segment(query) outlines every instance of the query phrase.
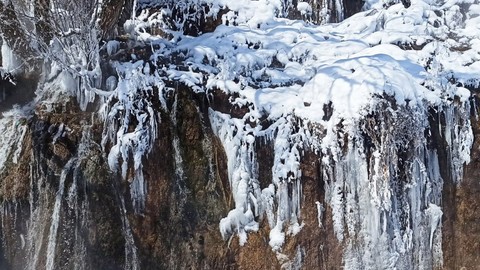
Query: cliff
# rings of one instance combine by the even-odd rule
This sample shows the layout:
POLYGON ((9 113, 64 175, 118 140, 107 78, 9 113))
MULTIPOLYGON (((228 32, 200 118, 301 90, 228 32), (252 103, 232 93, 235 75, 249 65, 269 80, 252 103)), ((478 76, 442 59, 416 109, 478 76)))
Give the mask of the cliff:
MULTIPOLYGON (((202 1, 94 1, 96 6, 78 4, 76 10, 91 15, 92 20, 79 20, 57 32, 51 20, 25 20, 24 1, 0 1, 2 42, 0 146, 1 269, 341 269, 476 269, 480 263, 480 212, 478 91, 480 47, 478 21, 480 10, 478 1, 427 2, 418 0, 410 3, 337 1, 202 1)), ((43 1, 35 1, 34 15, 65 20, 64 15, 43 9, 43 1)))

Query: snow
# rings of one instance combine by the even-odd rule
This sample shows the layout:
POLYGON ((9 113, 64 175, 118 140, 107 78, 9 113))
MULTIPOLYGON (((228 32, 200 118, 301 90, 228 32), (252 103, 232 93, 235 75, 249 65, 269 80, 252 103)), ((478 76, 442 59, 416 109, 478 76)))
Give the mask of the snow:
MULTIPOLYGON (((107 153, 109 168, 130 183, 130 193, 135 214, 142 215, 149 190, 143 172, 143 161, 153 149, 161 126, 160 109, 170 113, 170 121, 176 125, 176 100, 169 107, 164 97, 177 92, 164 82, 182 83, 197 93, 219 90, 230 96, 231 105, 245 108, 247 112, 238 118, 209 108, 208 117, 212 129, 223 145, 227 159, 228 179, 235 206, 219 221, 219 230, 225 241, 237 235, 241 246, 247 243, 249 233, 258 231, 263 218, 267 219, 269 230, 269 246, 278 253, 289 238, 301 233, 304 225, 301 211, 303 202, 301 161, 305 150, 318 154, 325 186, 325 200, 316 202, 318 227, 322 228, 325 208, 331 209, 334 234, 345 245, 344 255, 345 269, 393 269, 429 268, 441 260, 441 188, 443 184, 436 150, 430 148, 424 134, 430 131, 430 109, 434 109, 444 121, 438 131, 446 143, 452 179, 459 184, 463 174, 463 166, 469 162, 473 136, 470 120, 470 86, 478 87, 480 70, 479 1, 471 1, 465 15, 459 7, 467 2, 460 0, 441 2, 415 0, 409 8, 389 1, 367 1, 365 10, 339 23, 316 26, 303 21, 285 19, 288 8, 295 1, 199 0, 186 5, 182 0, 171 4, 205 12, 205 3, 210 8, 209 15, 216 16, 222 7, 230 10, 221 17, 223 23, 212 32, 193 37, 168 28, 162 16, 172 13, 170 7, 151 13, 143 10, 126 22, 124 28, 138 44, 156 45, 151 58, 142 60, 133 52, 130 62, 114 63, 118 75, 106 79, 106 92, 97 88, 101 78, 97 66, 74 73, 60 64, 52 66, 45 83, 39 87, 39 100, 47 104, 68 95, 76 96, 83 110, 96 99, 101 103, 100 114, 104 123, 102 146, 107 153), (273 147, 272 178, 266 187, 260 185, 256 149, 258 141, 270 142, 273 147), (174 37, 170 40, 149 34, 146 29, 160 27, 174 37), (406 154, 405 160, 400 160, 399 154, 406 154), (262 126, 262 121, 269 122, 269 127, 262 126)), ((7 116, 0 120, 0 129, 5 130, 1 151, 9 153, 16 142, 14 135, 20 131, 13 126, 14 116, 7 116)), ((176 181, 184 181, 182 162, 177 138, 173 138, 177 176, 176 181)), ((307 2, 297 2, 296 8, 304 16, 313 11, 307 2)), ((132 236, 125 232, 130 242, 125 254, 133 258, 137 256, 132 236)), ((118 51, 120 43, 112 41, 106 44, 107 55, 113 55, 118 51)), ((324 1, 324 5, 334 5, 341 21, 343 1, 324 1)), ((155 5, 154 1, 142 0, 136 4, 141 9, 155 5)), ((14 65, 14 58, 7 56, 2 64, 7 70, 14 65)), ((87 56, 80 55, 67 61, 86 62, 87 56)), ((177 21, 174 28, 182 29, 184 21, 177 21)), ((58 128, 55 138, 63 135, 63 128, 58 128)), ((2 44, 2 54, 8 55, 8 49, 2 44)), ((129 226, 126 217, 123 221, 126 232, 129 226)), ((322 11, 325 21, 332 15, 322 11)), ((77 52, 75 46, 65 57, 77 52)), ((0 169, 7 161, 0 158, 0 169)))
MULTIPOLYGON (((213 32, 191 37, 176 31, 171 41, 144 31, 154 25, 165 27, 161 16, 142 11, 127 21, 125 28, 134 42, 158 46, 149 60, 132 53, 130 62, 114 64, 118 74, 107 78, 104 91, 97 88, 102 79, 95 59, 83 54, 82 48, 73 45, 60 59, 65 63, 52 64, 37 92, 37 101, 51 111, 53 104, 74 95, 84 110, 95 101, 99 101, 104 128, 102 144, 111 170, 119 174, 130 186, 130 196, 135 214, 142 215, 149 192, 144 176, 143 161, 151 152, 163 122, 158 111, 168 112, 171 124, 176 125, 178 110, 175 99, 168 107, 165 97, 176 92, 166 82, 182 83, 197 93, 219 90, 231 96, 231 104, 248 110, 238 118, 210 109, 208 119, 213 131, 220 140, 227 156, 228 177, 234 205, 219 222, 219 230, 225 241, 237 236, 240 245, 247 245, 249 234, 258 232, 260 224, 268 224, 270 246, 278 255, 289 240, 302 232, 305 222, 301 216, 304 200, 301 164, 305 150, 318 154, 325 191, 325 200, 316 202, 318 230, 325 224, 325 209, 331 210, 334 233, 344 247, 344 269, 429 269, 441 263, 442 181, 438 152, 430 146, 424 134, 431 132, 430 117, 442 119, 439 134, 445 140, 451 180, 461 183, 464 165, 470 161, 470 150, 474 140, 470 119, 471 94, 468 88, 480 86, 480 6, 477 1, 452 0, 444 2, 413 0, 410 8, 388 1, 367 1, 366 10, 339 23, 315 26, 305 22, 284 19, 289 6, 297 3, 295 8, 307 19, 313 11, 309 3, 296 1, 198 0, 190 4, 197 10, 204 10, 207 3, 213 17, 225 6, 230 10, 221 18, 224 23, 213 32), (259 141, 271 143, 273 150, 272 178, 259 180, 257 150, 259 141), (157 66, 156 60, 168 59, 166 66, 157 66)), ((33 109, 15 107, 0 118, 0 171, 5 169, 8 161, 18 162, 27 128, 24 124, 33 109)), ((77 162, 72 158, 62 172, 49 224, 46 268, 54 268, 61 205, 66 188, 65 179, 77 162)), ((138 256, 127 214, 122 217, 127 268, 138 268, 138 256)), ((6 43, 2 42, 2 72, 19 72, 21 64, 6 43)), ((172 138, 177 181, 185 181, 178 137, 172 138)), ((61 124, 50 127, 54 143, 68 132, 68 127, 61 124)), ((119 52, 120 42, 111 41, 106 44, 106 53, 111 56, 119 52)), ((335 5, 338 19, 342 20, 342 1, 323 1, 324 5, 335 5)), ((138 8, 153 5, 154 1, 137 1, 138 8)), ((299 246, 295 260, 300 265, 303 251, 299 246)), ((121 213, 126 213, 125 201, 121 197, 121 213)), ((332 15, 323 10, 325 23, 332 15)), ((76 192, 72 183, 67 197, 76 192)), ((186 1, 175 1, 174 5, 182 5, 186 1)), ((184 22, 176 22, 181 30, 184 22)), ((60 45, 52 41, 53 48, 60 45)))
POLYGON ((298 2, 297 5, 297 10, 303 15, 307 15, 311 14, 312 10, 312 7, 306 2, 298 2))
POLYGON ((281 249, 281 248, 284 243, 285 239, 285 235, 282 231, 282 225, 283 224, 279 223, 272 229, 271 229, 269 237, 270 237, 269 245, 271 246, 274 251, 281 249))
MULTIPOLYGON (((372 9, 354 15, 340 23, 314 26, 305 22, 284 19, 286 4, 281 1, 199 1, 192 4, 199 11, 205 3, 216 13, 220 7, 228 7, 230 11, 222 17, 223 23, 214 32, 192 37, 176 32, 169 44, 142 32, 140 39, 161 45, 155 56, 181 58, 188 68, 171 65, 161 70, 166 78, 183 83, 196 92, 209 92, 217 89, 236 97, 231 99, 232 105, 248 108, 248 112, 239 118, 209 109, 209 117, 212 128, 223 144, 227 157, 229 182, 235 205, 220 223, 220 232, 225 240, 237 234, 241 245, 246 244, 248 233, 258 231, 259 221, 266 217, 270 230, 269 243, 273 250, 280 251, 288 236, 300 233, 303 226, 301 211, 303 198, 300 163, 305 149, 310 149, 319 154, 325 181, 326 197, 324 202, 317 202, 318 226, 322 227, 323 212, 328 205, 332 210, 334 231, 339 241, 346 241, 344 259, 346 269, 371 268, 411 268, 413 264, 428 268, 432 260, 441 261, 441 238, 437 237, 438 213, 432 205, 439 205, 441 197, 439 165, 436 152, 428 148, 424 135, 429 126, 428 108, 435 108, 446 120, 446 127, 442 133, 447 142, 453 180, 460 182, 464 164, 468 163, 473 139, 468 113, 470 92, 466 87, 478 84, 480 43, 478 37, 478 4, 471 5, 465 17, 458 13, 460 1, 442 4, 417 0, 407 9, 400 4, 369 0, 364 7, 372 9), (258 140, 273 142, 274 152, 271 185, 260 187, 255 146, 258 140), (375 132, 381 134, 371 157, 367 158, 363 134, 368 131, 365 121, 372 113, 384 116, 375 126, 375 132), (407 184, 400 192, 408 194, 408 198, 398 199, 395 174, 405 170, 407 184), (404 167, 396 158, 404 150, 412 153, 408 161, 411 167, 404 167), (259 124, 263 115, 272 124, 265 129, 259 124), (399 216, 411 217, 412 222, 406 225, 399 220, 399 216), (363 243, 354 242, 355 237, 364 239, 363 243), (450 83, 452 76, 460 85, 450 83)), ((133 146, 124 147, 127 134, 120 132, 108 158, 112 168, 118 168, 118 157, 128 158, 125 151, 136 151, 140 157, 149 153, 147 142, 140 152, 133 146)), ((135 95, 135 89, 144 87, 140 78, 131 78, 129 87, 122 87, 122 77, 114 93, 125 103, 111 108, 110 118, 130 104, 121 95, 135 95)), ((138 31, 163 22, 158 14, 142 14, 126 26, 130 31, 138 31)), ((297 10, 305 16, 312 10, 307 2, 297 2, 297 10)), ((342 11, 342 1, 333 1, 338 11, 342 11)), ((128 137, 131 142, 140 137, 128 137)))

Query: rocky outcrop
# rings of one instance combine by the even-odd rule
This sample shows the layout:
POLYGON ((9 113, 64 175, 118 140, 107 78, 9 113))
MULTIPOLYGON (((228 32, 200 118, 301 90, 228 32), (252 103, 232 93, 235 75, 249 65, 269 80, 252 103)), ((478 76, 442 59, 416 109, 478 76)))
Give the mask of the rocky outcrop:
MULTIPOLYGON (((86 269, 119 269, 127 265, 144 269, 276 269, 280 268, 325 269, 338 269, 342 264, 343 244, 335 236, 332 223, 332 209, 327 206, 319 224, 316 202, 324 202, 325 190, 318 155, 308 151, 303 155, 301 164, 303 192, 302 213, 303 228, 298 234, 287 238, 281 252, 273 252, 268 243, 269 239, 266 220, 260 220, 260 231, 248 234, 248 241, 242 248, 235 237, 223 241, 218 228, 218 221, 227 214, 233 203, 227 175, 226 155, 221 144, 210 129, 207 110, 211 105, 203 94, 193 94, 186 86, 179 86, 172 99, 176 105, 169 111, 161 111, 162 124, 153 150, 143 161, 148 194, 144 213, 134 214, 127 183, 109 169, 100 145, 102 125, 93 114, 80 111, 73 101, 48 112, 36 107, 26 122, 20 122, 27 130, 22 142, 22 150, 16 164, 10 163, 2 174, 1 197, 3 202, 2 213, 2 264, 5 269, 22 269, 27 266, 42 269, 48 264, 49 250, 54 241, 56 245, 53 263, 59 270, 82 266, 86 269), (53 224, 57 224, 56 240, 52 240, 53 224), (57 136, 63 127, 62 137, 57 136), (62 203, 57 207, 59 197, 62 203), (173 122, 172 114, 177 116, 173 122)), ((444 212, 443 231, 444 269, 474 269, 478 263, 479 223, 476 208, 479 203, 477 193, 478 140, 473 148, 472 161, 465 169, 465 177, 460 185, 453 184, 449 179, 447 170, 441 170, 445 183, 442 208, 444 212)), ((268 179, 273 158, 271 143, 258 142, 256 151, 261 179, 268 179)), ((434 136, 432 143, 442 145, 442 138, 434 136)), ((445 160, 443 153, 439 152, 440 160, 445 160)), ((449 167, 440 161, 442 168, 449 167)), ((474 132, 478 136, 478 124, 474 132)))
MULTIPOLYGON (((70 88, 81 82, 45 68, 49 76, 18 76, 16 86, 3 79, 0 86, 10 94, 2 103, 0 148, 5 157, 0 158, 0 221, 0 269, 337 269, 364 260, 388 266, 388 262, 376 262, 383 251, 392 253, 403 248, 406 257, 398 256, 399 268, 474 269, 479 265, 480 221, 479 209, 480 129, 476 97, 461 101, 459 97, 446 98, 448 107, 433 106, 417 110, 407 102, 401 106, 388 94, 376 95, 377 106, 358 123, 357 133, 349 135, 343 122, 336 124, 334 138, 339 152, 321 151, 308 143, 325 136, 325 127, 306 124, 298 117, 288 115, 287 136, 305 135, 315 138, 301 146, 287 147, 284 151, 298 152, 298 171, 285 171, 286 177, 273 184, 275 166, 287 162, 275 155, 280 126, 269 135, 255 137, 250 133, 257 125, 262 132, 278 123, 267 115, 248 117, 254 108, 254 104, 235 102, 241 94, 214 88, 199 92, 195 83, 186 84, 175 71, 198 73, 202 84, 210 74, 196 70, 186 59, 185 50, 162 56, 157 50, 172 45, 167 42, 146 45, 128 36, 102 51, 102 89, 92 89, 98 94, 84 109, 70 88), (291 215, 284 222, 295 220, 300 224, 287 224, 281 229, 285 238, 279 247, 271 244, 273 227, 266 211, 252 217, 256 227, 244 234, 242 220, 224 230, 218 224, 237 207, 230 172, 232 155, 225 138, 215 123, 220 114, 232 123, 241 122, 245 130, 232 128, 232 138, 241 133, 245 136, 236 147, 244 147, 247 157, 234 156, 256 164, 232 163, 254 170, 257 190, 283 188, 284 194, 274 194, 271 207, 280 210, 280 196, 286 196, 288 209, 295 208, 292 198, 298 195, 300 210, 278 211, 277 215, 291 215), (449 141, 468 126, 472 123, 474 139, 468 166, 457 160, 459 140, 449 141), (138 141, 121 141, 125 146, 118 155, 109 155, 124 134, 152 142, 148 150, 131 151, 138 141), (385 185, 385 201, 364 203, 377 187, 370 183, 385 185), (141 84, 155 76, 157 85, 144 84, 142 90, 129 83, 131 73, 139 74, 141 84), (387 232, 379 242, 368 239, 379 228, 368 228, 373 224, 387 232), (120 83, 130 91, 106 97, 120 83), (378 211, 383 217, 375 216, 376 203, 389 205, 390 209, 378 211), (126 71, 114 66, 115 61, 132 65, 126 71), (38 88, 45 92, 28 105, 38 88), (472 107, 470 114, 465 117, 463 109, 472 107), (372 189, 361 194, 362 184, 372 189), (383 243, 393 243, 390 250, 384 249, 383 243), (402 243, 412 243, 415 247, 402 247, 402 243), (100 110, 102 106, 111 106, 109 110, 100 110), (335 206, 332 197, 341 201, 335 206), (395 239, 399 235, 412 239, 395 239)), ((219 9, 217 17, 209 17, 210 7, 203 5, 182 6, 182 2, 164 2, 163 8, 172 7, 170 16, 164 17, 157 29, 145 27, 145 32, 167 36, 167 31, 178 31, 194 36, 213 31, 221 22, 221 15, 231 11, 219 9)), ((105 1, 104 20, 100 21, 106 39, 130 14, 112 1, 105 1)), ((333 21, 357 12, 361 2, 349 1, 342 12, 337 7, 331 9, 333 21)), ((329 121, 335 109, 331 102, 323 106, 323 121, 329 121)), ((247 82, 249 87, 260 87, 263 78, 273 87, 278 86, 265 77, 247 82)), ((244 51, 261 48, 264 44, 245 40, 244 51)), ((285 9, 289 17, 307 19, 298 9, 285 9)), ((286 68, 278 59, 265 67, 277 70, 286 68)), ((158 6, 148 6, 152 14, 162 9, 158 6)), ((304 83, 284 81, 279 86, 304 83)), ((205 57, 200 64, 212 64, 205 57)), ((306 100, 303 105, 308 108, 313 105, 306 100)), ((298 6, 298 1, 291 1, 292 8, 298 6)), ((320 6, 313 9, 319 15, 320 6)), ((121 5, 133 4, 126 0, 121 5)), ((353 67, 348 74, 357 72, 353 67)))

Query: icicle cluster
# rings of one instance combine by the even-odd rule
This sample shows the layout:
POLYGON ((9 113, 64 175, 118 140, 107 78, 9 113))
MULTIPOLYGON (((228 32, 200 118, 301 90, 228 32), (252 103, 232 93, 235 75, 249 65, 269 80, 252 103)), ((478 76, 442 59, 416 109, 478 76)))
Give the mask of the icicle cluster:
POLYGON ((300 160, 304 136, 303 130, 297 130, 293 115, 280 120, 266 130, 262 130, 259 126, 253 127, 244 124, 246 118, 254 119, 253 115, 248 114, 242 119, 235 119, 228 115, 210 110, 211 124, 216 135, 221 139, 227 155, 229 180, 235 203, 235 208, 229 212, 228 216, 221 220, 220 229, 223 237, 227 238, 234 233, 239 234, 241 246, 247 241, 247 231, 258 231, 258 220, 265 215, 269 225, 272 229, 270 243, 273 249, 280 249, 285 239, 284 232, 287 227, 290 234, 296 234, 302 227, 300 219, 301 193, 301 181, 300 160), (272 184, 262 190, 258 178, 258 164, 256 159, 255 146, 259 137, 268 140, 274 138, 274 166, 272 170, 273 175, 272 184))
POLYGON ((151 75, 149 69, 151 64, 140 61, 130 64, 123 64, 118 66, 117 70, 119 77, 117 86, 105 101, 105 105, 102 109, 102 116, 105 122, 102 142, 102 146, 109 151, 108 158, 108 164, 113 171, 119 171, 123 179, 127 180, 131 183, 130 189, 134 207, 136 213, 143 212, 147 189, 143 174, 143 160, 150 151, 157 137, 157 125, 160 121, 159 112, 153 109, 153 100, 158 100, 161 107, 166 108, 165 102, 163 98, 164 82, 155 73, 151 75), (127 171, 132 168, 132 173, 127 171))
MULTIPOLYGON (((464 164, 469 162, 469 153, 473 140, 469 117, 469 91, 448 81, 448 76, 455 73, 450 53, 459 56, 449 48, 441 51, 433 40, 446 34, 453 26, 432 26, 444 18, 433 11, 437 8, 420 1, 406 11, 400 4, 375 12, 360 13, 340 24, 313 28, 301 22, 276 19, 267 14, 239 21, 239 27, 221 26, 212 34, 181 40, 166 55, 183 55, 189 70, 174 68, 166 70, 169 77, 182 82, 198 91, 222 90, 225 94, 237 96, 231 99, 232 105, 248 108, 248 112, 239 119, 210 109, 209 115, 213 130, 223 143, 228 159, 228 174, 235 206, 220 223, 220 231, 225 239, 237 234, 242 245, 247 241, 248 232, 258 230, 259 222, 266 217, 270 230, 270 244, 274 250, 280 251, 287 236, 296 234, 303 226, 301 218, 302 188, 300 164, 304 150, 309 149, 317 153, 322 163, 326 200, 317 204, 319 226, 323 226, 323 212, 330 207, 336 236, 345 246, 344 262, 347 269, 372 268, 429 268, 441 265, 441 195, 443 180, 440 174, 438 152, 429 144, 427 135, 434 127, 429 120, 430 109, 438 111, 440 133, 447 146, 449 170, 454 181, 460 181, 464 164), (271 185, 260 187, 255 145, 260 139, 272 143, 274 150, 271 185), (423 46, 417 51, 406 51, 393 44, 408 46, 423 46), (264 129, 260 122, 264 116, 271 124, 264 129), (429 16, 425 27, 423 15, 429 16), (260 27, 266 21, 269 27, 260 27)), ((458 74, 465 83, 476 77, 473 71, 458 74)), ((477 57, 470 51, 462 56, 472 61, 477 57)), ((230 18, 228 12, 223 18, 230 22, 238 19, 238 14, 230 18)), ((448 10, 456 10, 451 6, 443 6, 448 10)))
MULTIPOLYGON (((441 194, 443 182, 439 167, 439 153, 429 143, 427 134, 437 127, 446 144, 450 176, 456 182, 461 181, 464 163, 468 163, 473 139, 469 117, 469 92, 448 80, 453 78, 466 85, 478 76, 476 40, 464 52, 451 47, 439 48, 432 40, 454 34, 467 34, 454 30, 462 25, 473 27, 479 6, 473 3, 466 20, 456 19, 454 23, 444 23, 449 18, 457 18, 458 5, 452 3, 434 7, 420 0, 407 10, 400 5, 358 14, 340 24, 317 27, 298 21, 279 19, 287 11, 285 1, 193 1, 193 6, 213 16, 226 5, 230 10, 221 18, 224 24, 211 33, 194 38, 177 32, 170 42, 148 33, 145 29, 155 25, 179 31, 191 17, 186 16, 174 27, 166 23, 163 16, 173 10, 162 9, 163 15, 143 13, 126 23, 126 29, 139 42, 148 42, 153 52, 149 61, 139 60, 132 54, 132 63, 116 64, 118 76, 107 79, 107 92, 96 88, 100 81, 97 62, 87 63, 88 57, 59 60, 84 67, 74 74, 61 64, 51 65, 52 72, 40 88, 52 95, 47 89, 74 89, 82 108, 99 96, 104 100, 101 113, 104 124, 102 147, 108 154, 108 166, 130 182, 130 190, 135 213, 143 213, 148 188, 143 175, 143 160, 152 150, 160 123, 159 111, 167 109, 165 80, 178 81, 198 92, 222 91, 231 97, 232 106, 245 107, 247 112, 239 118, 210 109, 209 116, 211 127, 223 144, 227 156, 228 176, 235 207, 220 222, 220 232, 225 240, 238 234, 241 246, 247 242, 248 232, 258 230, 260 221, 266 217, 270 231, 269 243, 273 250, 280 251, 287 238, 302 229, 302 173, 300 167, 304 150, 312 150, 322 163, 322 177, 325 182, 325 201, 317 202, 319 227, 324 221, 324 211, 332 211, 335 234, 345 247, 344 264, 347 269, 378 268, 430 268, 441 265, 441 194), (255 150, 259 140, 271 143, 274 151, 272 179, 259 179, 259 167, 255 150), (436 109, 441 127, 430 126, 429 109, 436 109), (160 58, 172 60, 162 67, 150 66, 160 58), (454 71, 468 63, 471 70, 454 71), (417 51, 398 47, 420 47, 417 51), (259 185, 268 180, 268 187, 259 185)), ((62 173, 53 211, 47 251, 55 250, 59 202, 66 192, 64 184, 66 175, 76 168, 72 159, 62 173)), ((0 124, 7 135, 3 150, 10 152, 19 141, 12 134, 22 129, 12 125, 13 117, 5 117, 0 124)), ((127 217, 122 218, 126 241, 125 254, 133 263, 138 259, 127 217)), ((179 180, 183 177, 177 137, 173 142, 179 180)), ((342 1, 324 1, 325 5, 335 5, 340 18, 342 1)), ((111 41, 107 46, 108 55, 114 54, 119 44, 111 41)), ((170 4, 184 10, 192 7, 181 1, 170 4)), ((35 259, 40 252, 33 243, 29 243, 35 259)), ((298 10, 308 12, 308 6, 299 3, 298 10)), ((171 120, 175 123, 177 110, 175 102, 171 120)), ((54 265, 54 256, 47 260, 47 268, 54 265)), ((140 6, 152 4, 140 1, 140 6)), ((0 159, 0 167, 6 162, 0 159)))
MULTIPOLYGON (((442 264, 441 235, 441 195, 443 183, 440 173, 437 150, 429 147, 425 134, 429 129, 427 105, 419 107, 401 107, 396 110, 392 109, 392 104, 385 104, 375 111, 375 116, 366 118, 348 137, 348 143, 340 148, 345 149, 335 157, 324 156, 322 161, 326 190, 326 202, 332 209, 334 229, 338 239, 345 242, 344 264, 346 269, 374 268, 429 269, 442 264)), ((462 115, 456 114, 454 118, 466 120, 462 115)))
POLYGON ((254 220, 262 210, 263 206, 258 199, 262 193, 261 192, 258 180, 258 167, 254 148, 255 144, 254 128, 247 126, 243 126, 243 119, 233 119, 228 115, 219 113, 214 111, 210 111, 211 124, 215 133, 221 140, 227 156, 228 175, 233 197, 235 204, 235 208, 228 215, 228 216, 220 221, 220 230, 224 238, 230 237, 234 232, 239 234, 241 246, 248 240, 246 232, 258 230, 258 223, 254 220))
POLYGON ((197 35, 202 34, 202 26, 210 20, 213 21, 221 20, 223 24, 230 25, 239 25, 246 24, 252 28, 262 28, 273 22, 277 18, 289 18, 299 13, 305 20, 314 21, 320 24, 332 22, 341 22, 344 18, 344 6, 342 0, 308 1, 278 0, 260 1, 240 0, 205 0, 183 1, 160 1, 144 0, 138 2, 138 7, 143 13, 133 21, 127 22, 128 28, 127 32, 136 28, 143 28, 142 32, 147 32, 154 28, 161 29, 161 32, 165 32, 174 36, 174 40, 182 36, 179 33, 190 35, 197 35), (143 23, 139 24, 137 23, 145 19, 148 15, 148 27, 143 23))

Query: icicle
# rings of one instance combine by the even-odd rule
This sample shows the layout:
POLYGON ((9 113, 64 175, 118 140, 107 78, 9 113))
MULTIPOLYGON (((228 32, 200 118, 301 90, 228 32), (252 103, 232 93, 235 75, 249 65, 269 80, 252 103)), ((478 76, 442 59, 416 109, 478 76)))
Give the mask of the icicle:
MULTIPOLYGON (((143 61, 139 61, 130 65, 126 63, 118 66, 118 72, 120 76, 115 89, 109 98, 109 102, 114 104, 102 108, 105 122, 102 141, 103 149, 108 143, 112 143, 112 147, 109 149, 108 158, 109 167, 114 171, 119 172, 122 178, 131 182, 130 191, 135 212, 138 214, 143 212, 147 193, 147 188, 143 173, 143 159, 151 150, 154 143, 157 138, 157 123, 160 120, 156 112, 152 107, 152 102, 143 96, 152 96, 154 87, 158 90, 161 97, 164 89, 164 85, 162 79, 154 74, 143 74, 144 65, 143 61), (127 173, 129 161, 133 156, 133 177, 127 180, 127 173), (132 132, 131 127, 133 122, 138 122, 132 132), (117 99, 115 103, 112 102, 117 99)), ((161 104, 166 107, 164 100, 161 104)))
POLYGON ((445 121, 444 137, 448 146, 448 153, 451 160, 450 165, 450 169, 452 178, 455 183, 459 183, 463 176, 463 165, 470 163, 470 152, 474 138, 470 120, 470 105, 468 101, 464 101, 458 106, 452 104, 444 105, 440 113, 444 115, 445 121))
POLYGON ((319 228, 323 228, 323 217, 325 209, 322 203, 321 203, 317 201, 315 202, 317 209, 317 216, 318 226, 319 228))
POLYGON ((0 50, 1 60, 2 60, 1 65, 3 69, 7 73, 13 74, 13 75, 21 73, 23 64, 20 59, 16 56, 13 50, 8 46, 6 41, 2 38, 2 42, 0 42, 1 46, 1 52, 0 50))
POLYGON ((334 0, 335 2, 335 9, 337 14, 336 15, 337 21, 335 22, 340 22, 344 20, 344 7, 343 0, 334 0))
POLYGON ((443 213, 440 207, 434 204, 430 203, 426 211, 427 214, 430 218, 430 239, 429 237, 430 243, 430 249, 434 248, 433 247, 433 242, 434 232, 436 231, 440 221, 443 214, 443 213))
POLYGON ((246 232, 258 230, 258 224, 255 220, 256 214, 260 212, 257 208, 262 193, 258 185, 257 166, 256 159, 254 150, 255 136, 249 133, 255 130, 249 130, 248 126, 242 124, 243 120, 230 118, 230 116, 211 111, 210 112, 211 125, 215 133, 221 140, 227 155, 227 165, 230 184, 235 204, 235 209, 231 210, 227 216, 220 221, 220 230, 224 239, 226 239, 235 233, 239 236, 240 245, 246 244, 247 236, 246 232), (255 200, 250 199, 255 197, 255 200))

